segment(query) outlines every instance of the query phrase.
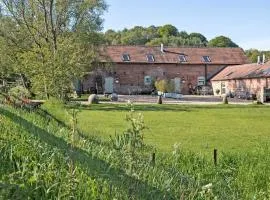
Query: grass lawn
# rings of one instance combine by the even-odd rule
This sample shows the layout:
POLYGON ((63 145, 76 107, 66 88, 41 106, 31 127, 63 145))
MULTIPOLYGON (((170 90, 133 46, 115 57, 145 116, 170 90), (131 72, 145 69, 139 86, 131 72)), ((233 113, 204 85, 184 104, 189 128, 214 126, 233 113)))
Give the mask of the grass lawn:
MULTIPOLYGON (((136 105, 135 110, 144 114, 145 123, 148 128, 145 132, 145 138, 147 143, 165 151, 170 151, 175 143, 180 144, 183 148, 198 152, 212 152, 213 147, 223 151, 253 150, 259 143, 269 141, 270 137, 270 107, 266 106, 240 106, 230 105, 226 106, 222 105, 204 106, 178 105, 136 105)), ((124 105, 101 104, 99 105, 93 105, 83 108, 79 115, 79 125, 82 131, 88 134, 93 134, 101 137, 107 139, 116 132, 121 133, 128 125, 124 119, 129 109, 124 105)))
MULTIPOLYGON (((140 112, 144 115, 145 124, 148 128, 144 131, 146 142, 163 151, 172 151, 174 143, 180 144, 182 148, 197 152, 208 153, 212 154, 213 147, 221 151, 226 151, 235 152, 243 150, 252 150, 262 143, 270 141, 270 106, 252 105, 247 106, 241 105, 210 105, 206 106, 188 105, 153 105, 135 105, 135 111, 140 112)), ((96 105, 84 106, 78 116, 78 121, 80 129, 86 134, 99 136, 107 140, 109 136, 118 133, 122 133, 128 126, 125 117, 129 110, 128 106, 121 104, 100 104, 96 105)), ((53 109, 53 113, 64 120, 68 120, 61 114, 62 110, 53 109)))

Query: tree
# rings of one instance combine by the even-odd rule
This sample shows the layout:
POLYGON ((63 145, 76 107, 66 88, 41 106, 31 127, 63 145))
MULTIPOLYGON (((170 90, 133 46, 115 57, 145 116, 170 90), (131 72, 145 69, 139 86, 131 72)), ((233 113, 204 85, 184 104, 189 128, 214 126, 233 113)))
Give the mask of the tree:
POLYGON ((178 32, 178 29, 174 26, 170 24, 169 24, 159 27, 158 32, 161 37, 176 36, 177 36, 178 32))
POLYGON ((180 31, 177 36, 183 38, 183 39, 187 39, 189 36, 189 34, 185 31, 180 31))
POLYGON ((193 32, 195 33, 190 33, 189 36, 191 38, 199 38, 201 42, 205 45, 207 45, 208 42, 206 37, 200 33, 197 33, 193 32))
POLYGON ((263 54, 265 55, 266 59, 266 61, 269 61, 270 57, 270 51, 260 51, 256 49, 248 49, 250 50, 246 50, 245 53, 247 57, 248 57, 251 62, 256 63, 259 55, 261 58, 263 54))
POLYGON ((172 25, 168 24, 160 27, 155 26, 151 26, 147 27, 136 26, 130 29, 125 28, 121 31, 117 32, 113 30, 109 30, 105 32, 104 37, 105 35, 105 44, 110 45, 122 44, 123 45, 142 45, 153 46, 159 45, 162 43, 167 46, 177 47, 182 46, 207 46, 208 41, 207 41, 206 37, 199 33, 193 33, 189 34, 185 31, 178 32, 177 28, 172 25))
POLYGON ((116 45, 121 43, 121 33, 115 31, 111 29, 110 29, 106 31, 104 35, 105 43, 107 45, 116 45))
POLYGON ((49 95, 61 97, 65 96, 67 91, 71 88, 72 82, 77 78, 81 77, 86 70, 90 67, 88 64, 95 60, 95 48, 100 42, 100 34, 97 32, 101 30, 102 20, 101 15, 106 8, 106 5, 103 0, 89 1, 49 0, 0 0, 4 6, 6 18, 10 20, 14 26, 11 25, 0 29, 0 33, 5 37, 5 39, 16 46, 16 57, 21 65, 17 65, 17 72, 25 74, 31 81, 34 90, 49 97, 49 95))
POLYGON ((155 82, 155 86, 157 90, 164 93, 165 92, 174 92, 175 88, 174 89, 174 84, 171 80, 165 79, 160 79, 162 80, 158 80, 155 82))
POLYGON ((240 47, 229 38, 224 36, 219 36, 217 37, 216 37, 209 41, 208 46, 211 47, 240 47))
POLYGON ((123 33, 121 38, 121 42, 122 44, 135 45, 144 45, 149 39, 147 37, 146 31, 143 27, 139 26, 135 26, 135 27, 123 33))

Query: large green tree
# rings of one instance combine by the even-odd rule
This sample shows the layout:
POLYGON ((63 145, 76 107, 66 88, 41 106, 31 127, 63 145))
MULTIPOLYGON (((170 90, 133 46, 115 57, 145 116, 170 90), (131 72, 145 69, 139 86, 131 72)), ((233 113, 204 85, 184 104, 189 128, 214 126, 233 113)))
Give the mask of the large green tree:
POLYGON ((159 27, 158 32, 161 37, 176 36, 177 36, 178 32, 178 29, 174 26, 170 24, 166 24, 166 25, 159 27))
POLYGON ((81 77, 85 71, 89 68, 95 59, 95 50, 100 41, 100 34, 98 34, 102 27, 102 21, 101 16, 106 7, 106 5, 103 0, 91 0, 81 1, 59 0, 0 0, 3 7, 5 17, 10 21, 8 27, 1 27, 0 32, 3 37, 9 42, 14 44, 14 49, 17 53, 15 57, 18 61, 17 72, 25 74, 31 81, 34 91, 41 94, 63 97, 71 87, 71 83, 77 78, 81 77))
POLYGON ((230 38, 223 36, 218 36, 209 41, 208 46, 211 47, 237 47, 239 46, 230 39, 230 38))

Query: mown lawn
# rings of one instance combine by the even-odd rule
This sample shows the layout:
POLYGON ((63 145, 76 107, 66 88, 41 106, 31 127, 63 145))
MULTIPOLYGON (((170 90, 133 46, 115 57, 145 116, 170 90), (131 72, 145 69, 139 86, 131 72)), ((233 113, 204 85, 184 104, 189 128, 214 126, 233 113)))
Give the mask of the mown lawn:
MULTIPOLYGON (((135 105, 135 111, 140 112, 144 115, 145 123, 148 128, 144 131, 146 142, 161 150, 166 151, 172 150, 175 143, 180 144, 182 148, 198 152, 206 153, 207 152, 212 153, 213 147, 221 151, 231 151, 235 152, 243 150, 253 150, 259 143, 269 141, 270 137, 270 107, 266 106, 215 105, 211 106, 172 105, 135 105)), ((109 136, 117 133, 121 133, 126 129, 128 125, 125 121, 125 117, 129 109, 126 105, 102 104, 83 107, 78 115, 79 119, 79 128, 86 134, 96 135, 108 140, 109 136)))

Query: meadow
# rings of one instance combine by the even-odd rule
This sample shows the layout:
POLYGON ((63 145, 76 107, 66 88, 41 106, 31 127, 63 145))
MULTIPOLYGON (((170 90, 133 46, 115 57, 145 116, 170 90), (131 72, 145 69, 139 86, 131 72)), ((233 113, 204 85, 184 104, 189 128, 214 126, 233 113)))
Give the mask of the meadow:
MULTIPOLYGON (((146 143, 162 151, 169 152, 173 150, 173 144, 181 145, 182 148, 199 153, 211 153, 214 148, 223 151, 228 152, 249 151, 255 148, 263 142, 270 140, 270 125, 269 121, 270 117, 270 107, 258 105, 210 105, 206 106, 190 105, 149 105, 134 105, 134 110, 143 114, 145 123, 148 129, 144 130, 144 135, 146 143)), ((101 104, 97 105, 82 106, 78 115, 78 124, 83 133, 87 135, 94 135, 107 140, 116 133, 121 133, 128 125, 125 120, 126 114, 129 109, 127 105, 123 104, 101 104)), ((56 107, 52 107, 53 113, 64 120, 67 114, 56 107)))
MULTIPOLYGON (((241 107, 237 106, 196 106, 142 105, 134 106, 135 112, 129 112, 131 108, 124 105, 96 105, 79 107, 70 105, 66 106, 54 102, 44 104, 42 109, 32 111, 12 108, 8 106, 0 106, 0 199, 159 199, 270 199, 270 176, 269 156, 270 150, 267 141, 267 133, 264 134, 263 138, 253 143, 244 136, 239 141, 236 150, 226 150, 222 154, 219 150, 217 164, 207 155, 198 152, 209 152, 195 144, 182 143, 176 146, 170 151, 171 144, 178 143, 175 138, 172 143, 165 141, 166 137, 160 139, 161 149, 155 145, 156 149, 149 145, 154 144, 150 137, 151 120, 156 121, 153 127, 158 126, 162 128, 164 122, 174 119, 183 120, 193 119, 193 124, 205 122, 204 127, 196 129, 205 131, 210 129, 209 121, 196 122, 201 116, 210 117, 217 120, 214 124, 226 122, 230 117, 239 115, 247 120, 237 118, 238 123, 252 123, 255 117, 259 117, 259 124, 267 115, 268 107, 262 106, 241 107), (138 112, 143 112, 144 120, 148 128, 144 129, 143 121, 138 112), (103 126, 102 130, 94 132, 94 129, 98 130, 99 126, 103 126), (240 141, 247 143, 241 147, 240 141), (115 131, 119 134, 114 138, 115 131), (127 114, 128 120, 123 120, 127 114), (168 117, 162 118, 162 114, 168 117), (218 120, 214 114, 219 116, 218 120), (113 136, 108 139, 109 135, 113 136)), ((218 141, 208 139, 222 146, 222 138, 218 141)), ((266 127, 257 127, 262 134, 266 127)), ((211 146, 206 149, 212 152, 211 146)), ((158 132, 161 138, 163 132, 158 132)), ((165 133, 170 134, 164 127, 165 133)), ((247 125, 250 127, 256 123, 247 125)), ((197 144, 201 143, 198 139, 197 144)))

